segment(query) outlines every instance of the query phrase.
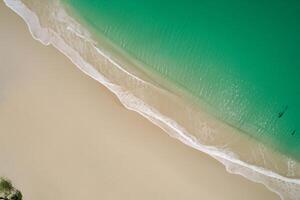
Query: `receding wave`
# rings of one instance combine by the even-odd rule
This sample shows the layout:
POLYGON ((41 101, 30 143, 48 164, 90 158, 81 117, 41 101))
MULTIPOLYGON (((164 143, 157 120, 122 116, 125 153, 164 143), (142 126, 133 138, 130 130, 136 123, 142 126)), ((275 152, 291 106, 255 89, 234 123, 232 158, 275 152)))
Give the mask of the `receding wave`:
POLYGON ((199 106, 176 93, 164 87, 147 74, 133 66, 138 64, 117 54, 112 44, 104 40, 96 42, 90 32, 67 13, 63 5, 58 0, 43 2, 31 0, 4 0, 5 4, 22 17, 27 24, 33 37, 45 45, 52 45, 69 58, 82 71, 105 86, 116 95, 122 104, 128 109, 139 113, 161 128, 172 137, 176 138, 187 145, 206 153, 210 155, 222 163, 230 173, 242 175, 249 180, 263 184, 282 198, 286 200, 300 200, 300 170, 298 161, 288 156, 273 151, 250 137, 242 134, 236 129, 209 114, 204 106, 199 106))

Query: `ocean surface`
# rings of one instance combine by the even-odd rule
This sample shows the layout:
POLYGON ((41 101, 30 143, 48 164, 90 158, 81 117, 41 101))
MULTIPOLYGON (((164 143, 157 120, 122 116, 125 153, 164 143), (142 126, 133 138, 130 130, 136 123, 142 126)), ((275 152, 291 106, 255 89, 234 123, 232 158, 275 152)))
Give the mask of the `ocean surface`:
POLYGON ((73 0, 63 0, 88 24, 96 31, 106 37, 135 59, 143 63, 142 67, 146 67, 190 93, 199 100, 209 104, 214 114, 226 122, 261 141, 272 145, 277 149, 299 160, 300 156, 300 32, 300 1, 294 1, 200 1, 178 0, 174 1, 148 0, 101 0, 95 1, 73 0))
POLYGON ((125 107, 139 113, 163 129, 171 136, 194 148, 207 153, 224 164, 229 172, 242 175, 250 180, 264 184, 286 200, 300 200, 300 25, 300 1, 239 1, 235 0, 223 1, 202 1, 178 0, 174 1, 152 0, 48 0, 44 2, 32 0, 5 0, 6 4, 20 15, 27 23, 34 38, 46 45, 51 44, 71 59, 73 63, 85 73, 103 84, 117 96, 125 107))

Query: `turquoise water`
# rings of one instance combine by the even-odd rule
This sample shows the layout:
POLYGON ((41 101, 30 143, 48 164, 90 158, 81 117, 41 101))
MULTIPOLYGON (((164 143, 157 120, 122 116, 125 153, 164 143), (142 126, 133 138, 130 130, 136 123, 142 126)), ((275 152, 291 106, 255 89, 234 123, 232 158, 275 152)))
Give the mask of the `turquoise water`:
POLYGON ((97 32, 107 38, 135 59, 143 63, 146 68, 153 71, 194 96, 198 101, 209 104, 214 115, 251 136, 264 143, 271 145, 282 152, 300 160, 300 37, 300 1, 294 1, 224 1, 204 1, 178 0, 174 1, 154 0, 89 0, 63 0, 88 24, 97 32))

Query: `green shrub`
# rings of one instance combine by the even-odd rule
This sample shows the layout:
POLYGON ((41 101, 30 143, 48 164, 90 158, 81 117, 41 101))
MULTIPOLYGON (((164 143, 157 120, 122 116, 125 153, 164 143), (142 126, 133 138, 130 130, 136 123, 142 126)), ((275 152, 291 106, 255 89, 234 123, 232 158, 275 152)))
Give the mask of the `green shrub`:
POLYGON ((12 186, 11 182, 6 179, 0 177, 0 200, 22 200, 22 196, 21 192, 17 190, 12 186))

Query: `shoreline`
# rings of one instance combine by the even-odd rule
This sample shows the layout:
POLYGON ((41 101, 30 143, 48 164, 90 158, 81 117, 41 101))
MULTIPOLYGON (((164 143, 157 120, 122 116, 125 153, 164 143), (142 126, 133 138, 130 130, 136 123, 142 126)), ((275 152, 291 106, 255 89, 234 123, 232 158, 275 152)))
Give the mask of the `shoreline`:
POLYGON ((0 174, 7 177, 24 193, 24 199, 38 200, 67 199, 79 200, 84 199, 142 199, 146 200, 161 199, 179 200, 184 199, 238 200, 242 198, 246 200, 258 199, 269 200, 280 199, 275 194, 267 190, 263 185, 250 182, 242 177, 228 174, 222 165, 207 155, 188 147, 166 135, 163 131, 136 113, 127 110, 119 103, 116 97, 103 86, 85 75, 78 69, 64 56, 51 46, 45 47, 31 37, 24 22, 12 11, 0 3, 0 23, 4 30, 0 33, 2 45, 0 49, 2 58, 0 73, 1 90, 0 115, 0 157, 2 161, 0 167, 0 174))
MULTIPOLYGON (((178 139, 182 142, 190 146, 208 154, 214 157, 226 166, 229 163, 225 164, 223 162, 233 162, 228 165, 239 165, 250 169, 262 174, 291 183, 300 184, 300 179, 293 179, 281 176, 278 174, 270 172, 270 173, 264 169, 258 168, 253 168, 253 166, 247 164, 239 160, 234 160, 221 153, 216 149, 201 145, 196 138, 189 134, 179 125, 174 121, 167 117, 162 115, 156 110, 152 108, 134 96, 123 90, 119 86, 112 83, 104 77, 88 63, 86 63, 84 59, 76 57, 76 51, 70 48, 67 44, 63 44, 63 40, 57 35, 55 35, 59 38, 51 38, 51 36, 47 36, 48 32, 43 30, 42 28, 37 27, 38 23, 38 17, 28 16, 30 15, 29 11, 24 11, 25 8, 17 7, 13 7, 13 5, 10 5, 12 9, 16 12, 21 16, 23 15, 23 18, 29 27, 31 33, 35 39, 40 41, 45 45, 51 44, 70 59, 75 65, 85 73, 91 77, 104 85, 114 93, 120 100, 125 107, 130 110, 134 110, 148 119, 158 126, 163 129, 170 135, 178 139), (125 101, 121 99, 125 97, 125 101), (84 65, 84 68, 81 66, 84 65), (34 21, 30 20, 34 19, 34 21)), ((114 64, 110 57, 105 58, 114 64)), ((241 172, 238 171, 230 173, 235 173, 240 174, 241 172)), ((106 57, 105 56, 106 55, 102 52, 102 56, 106 57)), ((8 5, 9 1, 5 0, 8 5)), ((272 190, 271 188, 268 189, 272 190)))

